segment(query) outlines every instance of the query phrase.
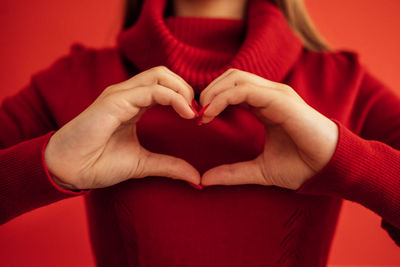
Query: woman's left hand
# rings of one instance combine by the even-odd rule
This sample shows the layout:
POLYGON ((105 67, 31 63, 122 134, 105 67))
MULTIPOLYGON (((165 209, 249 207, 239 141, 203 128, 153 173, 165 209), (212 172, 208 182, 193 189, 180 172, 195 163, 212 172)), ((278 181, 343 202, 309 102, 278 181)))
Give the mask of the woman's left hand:
POLYGON ((335 123, 308 105, 290 86, 268 80, 250 73, 236 69, 229 69, 205 88, 200 96, 200 103, 205 108, 201 122, 208 123, 229 105, 243 104, 248 106, 265 126, 266 138, 263 152, 255 160, 218 166, 207 171, 203 174, 201 184, 206 186, 211 185, 228 185, 249 184, 272 185, 295 190, 325 166, 331 158, 336 148, 338 137, 338 127, 335 123))

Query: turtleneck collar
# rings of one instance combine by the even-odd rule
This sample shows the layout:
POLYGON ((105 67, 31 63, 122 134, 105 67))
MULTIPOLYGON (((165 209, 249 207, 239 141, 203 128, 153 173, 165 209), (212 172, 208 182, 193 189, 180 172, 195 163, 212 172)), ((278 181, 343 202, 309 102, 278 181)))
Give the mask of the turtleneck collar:
POLYGON ((208 18, 194 17, 183 17, 174 16, 165 18, 165 23, 173 36, 181 42, 185 43, 190 46, 196 47, 201 49, 214 51, 220 53, 230 54, 232 56, 239 51, 239 49, 245 37, 245 21, 242 19, 208 18))
POLYGON ((143 71, 155 66, 164 65, 185 79, 194 89, 198 93, 212 81, 229 68, 238 68, 277 82, 282 81, 291 68, 295 64, 303 49, 302 42, 289 27, 283 14, 274 4, 267 0, 249 0, 244 20, 236 19, 180 17, 163 17, 167 0, 145 0, 138 20, 133 26, 119 34, 117 41, 121 53, 139 69, 143 71))

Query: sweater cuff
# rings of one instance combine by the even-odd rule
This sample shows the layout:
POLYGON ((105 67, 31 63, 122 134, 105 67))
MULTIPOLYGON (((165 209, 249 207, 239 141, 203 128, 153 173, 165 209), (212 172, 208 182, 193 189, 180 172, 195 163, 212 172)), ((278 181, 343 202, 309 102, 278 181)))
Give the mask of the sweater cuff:
POLYGON ((302 194, 327 195, 343 197, 342 193, 345 192, 347 187, 351 186, 349 181, 342 179, 342 174, 346 172, 345 167, 347 167, 342 164, 346 162, 347 153, 351 152, 351 147, 348 147, 348 142, 345 130, 342 124, 338 121, 334 119, 330 119, 337 124, 338 128, 338 142, 336 147, 334 153, 328 163, 319 171, 315 175, 304 182, 302 186, 294 192, 302 194))
POLYGON ((55 184, 50 175, 44 163, 44 150, 51 136, 55 132, 49 132, 48 134, 32 139, 24 141, 16 145, 0 150, 0 224, 10 220, 15 217, 29 211, 69 197, 87 194, 91 191, 85 191, 75 192, 64 189, 55 184))
POLYGON ((348 200, 357 202, 372 210, 397 227, 400 227, 400 196, 399 192, 400 184, 400 151, 384 143, 373 140, 367 140, 360 137, 349 130, 340 122, 334 119, 330 119, 338 125, 339 131, 338 143, 334 153, 329 162, 321 170, 308 180, 298 189, 294 192, 301 194, 323 195, 327 196, 340 197, 348 200))

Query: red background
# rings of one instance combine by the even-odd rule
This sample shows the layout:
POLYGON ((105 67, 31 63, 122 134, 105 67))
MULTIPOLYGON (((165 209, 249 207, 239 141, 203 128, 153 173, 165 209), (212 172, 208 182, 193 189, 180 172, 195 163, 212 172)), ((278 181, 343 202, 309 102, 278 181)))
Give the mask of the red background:
MULTIPOLYGON (((33 1, 23 0, 1 0, 0 13, 0 27, 2 34, 0 40, 0 81, 2 85, 0 91, 0 99, 12 94, 29 82, 30 75, 48 66, 56 59, 67 52, 71 43, 77 41, 93 47, 101 47, 113 44, 115 35, 119 31, 123 1, 95 0, 80 1, 76 0, 62 1, 38 0, 33 1)), ((362 60, 374 74, 400 94, 400 51, 400 36, 399 32, 400 20, 400 1, 396 0, 305 0, 309 10, 317 26, 333 47, 349 49, 358 51, 362 60)), ((55 203, 28 213, 0 226, 0 257, 2 266, 94 266, 89 240, 83 202, 80 196, 55 203)), ((380 218, 358 204, 346 202, 342 211, 329 261, 331 265, 392 265, 400 266, 400 250, 380 227, 380 218)))

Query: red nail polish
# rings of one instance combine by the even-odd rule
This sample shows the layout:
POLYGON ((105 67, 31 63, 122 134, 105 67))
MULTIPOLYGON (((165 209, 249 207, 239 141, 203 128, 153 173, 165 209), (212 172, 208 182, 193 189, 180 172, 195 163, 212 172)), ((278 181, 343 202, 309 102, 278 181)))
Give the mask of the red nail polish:
POLYGON ((193 183, 189 182, 188 182, 190 186, 191 186, 195 188, 200 190, 204 188, 200 185, 197 185, 193 183))
POLYGON ((190 107, 194 113, 195 115, 195 117, 199 117, 199 114, 197 110, 196 110, 191 104, 190 107))
POLYGON ((197 110, 199 106, 199 105, 195 99, 193 99, 192 102, 192 106, 197 110))
POLYGON ((199 112, 199 116, 202 116, 204 112, 208 107, 210 104, 207 104, 207 105, 201 108, 199 112))

